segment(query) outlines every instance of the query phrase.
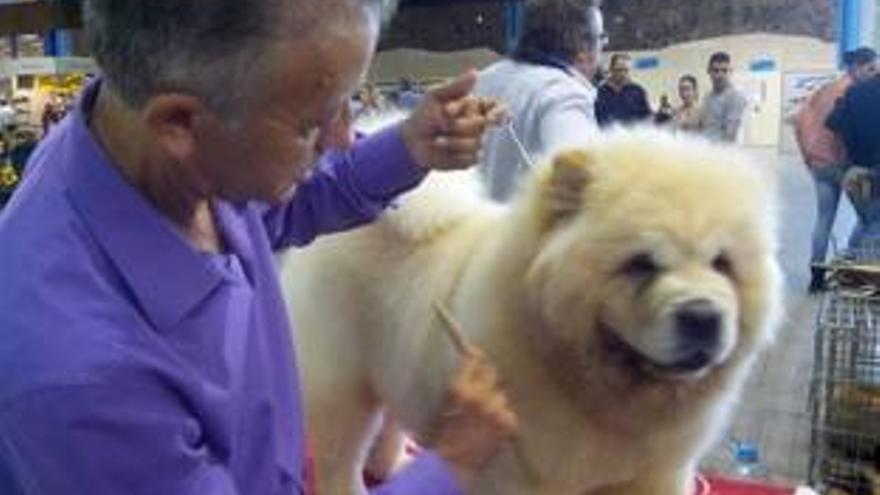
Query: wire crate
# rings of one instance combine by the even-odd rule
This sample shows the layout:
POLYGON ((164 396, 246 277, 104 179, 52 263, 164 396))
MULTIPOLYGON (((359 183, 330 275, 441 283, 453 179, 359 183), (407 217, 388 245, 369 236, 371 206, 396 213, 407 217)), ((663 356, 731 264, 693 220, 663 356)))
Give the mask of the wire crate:
POLYGON ((859 262, 880 264, 880 237, 876 236, 870 236, 862 239, 856 247, 842 251, 835 258, 832 264, 843 262, 859 262))
MULTIPOLYGON (((821 304, 817 322, 812 395, 812 423, 810 473, 811 484, 839 488, 853 495, 872 495, 869 473, 876 471, 880 453, 880 298, 875 291, 850 291, 842 288, 827 293, 821 304)), ((871 248, 851 251, 863 257, 858 262, 871 262, 874 258, 866 258, 877 253, 871 248)))

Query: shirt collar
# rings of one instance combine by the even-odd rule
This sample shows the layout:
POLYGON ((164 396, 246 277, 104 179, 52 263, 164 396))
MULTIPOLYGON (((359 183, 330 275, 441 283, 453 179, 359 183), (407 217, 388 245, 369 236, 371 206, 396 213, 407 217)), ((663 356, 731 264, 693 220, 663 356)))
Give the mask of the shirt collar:
POLYGON ((204 253, 197 252, 171 224, 133 187, 122 176, 94 137, 87 124, 87 117, 98 94, 101 82, 97 80, 84 90, 67 125, 70 138, 66 150, 69 169, 69 185, 67 192, 75 208, 86 223, 94 237, 121 273, 147 317, 159 329, 170 329, 184 317, 223 280, 223 275, 204 253))

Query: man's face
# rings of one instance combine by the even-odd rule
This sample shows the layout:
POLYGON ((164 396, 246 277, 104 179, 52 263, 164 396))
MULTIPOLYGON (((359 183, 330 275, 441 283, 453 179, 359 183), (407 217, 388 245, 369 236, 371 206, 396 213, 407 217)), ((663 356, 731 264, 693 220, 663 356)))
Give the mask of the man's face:
POLYGON ((727 88, 730 84, 730 78, 732 73, 732 69, 729 62, 712 62, 709 66, 708 73, 715 90, 721 90, 727 88))
POLYGON ((614 59, 610 67, 610 81, 616 85, 621 86, 629 82, 630 63, 628 58, 623 57, 619 57, 614 59))
POLYGON ((596 8, 591 8, 590 13, 597 38, 591 41, 591 47, 580 52, 575 58, 573 65, 585 78, 591 79, 595 76, 596 72, 602 61, 602 54, 604 46, 607 42, 607 35, 604 30, 604 20, 600 9, 596 8))
POLYGON ((880 72, 877 61, 872 61, 872 62, 855 67, 852 71, 852 77, 855 82, 863 82, 872 78, 880 72))
POLYGON ((216 125, 201 142, 200 158, 219 196, 233 200, 260 200, 274 203, 284 200, 308 177, 320 155, 328 149, 349 147, 353 141, 349 99, 368 68, 378 37, 378 15, 374 18, 347 21, 343 29, 327 29, 309 39, 280 44, 276 50, 275 71, 266 84, 265 97, 257 108, 251 109, 237 126, 216 125))

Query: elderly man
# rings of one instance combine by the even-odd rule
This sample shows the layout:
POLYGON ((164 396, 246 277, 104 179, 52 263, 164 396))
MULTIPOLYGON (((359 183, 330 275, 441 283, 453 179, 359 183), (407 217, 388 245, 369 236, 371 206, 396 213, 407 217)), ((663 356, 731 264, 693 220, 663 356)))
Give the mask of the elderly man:
MULTIPOLYGON (((291 339, 273 260, 274 249, 308 243, 319 234, 347 229, 373 219, 396 195, 415 186, 430 169, 457 169, 474 163, 482 131, 492 119, 490 107, 467 96, 476 79, 472 73, 429 93, 414 114, 399 126, 352 144, 346 104, 366 69, 376 45, 383 6, 380 0, 92 0, 84 6, 89 39, 105 77, 86 88, 75 109, 35 152, 26 181, 0 219, 0 330, 0 494, 254 495, 308 493, 307 445, 291 339)), ((432 448, 376 493, 457 494, 511 435, 516 425, 491 367, 478 354, 468 357, 450 387, 432 448)))
MULTIPOLYGON (((594 113, 595 89, 590 81, 599 65, 603 46, 606 41, 601 10, 596 0, 529 0, 525 6, 522 36, 510 57, 493 64, 480 73, 475 93, 502 100, 510 109, 512 126, 527 153, 537 157, 558 148, 582 142, 597 128, 594 113)), ((490 196, 497 201, 508 201, 516 191, 522 177, 530 171, 532 161, 523 155, 510 132, 491 132, 486 135, 486 155, 480 170, 490 196)))

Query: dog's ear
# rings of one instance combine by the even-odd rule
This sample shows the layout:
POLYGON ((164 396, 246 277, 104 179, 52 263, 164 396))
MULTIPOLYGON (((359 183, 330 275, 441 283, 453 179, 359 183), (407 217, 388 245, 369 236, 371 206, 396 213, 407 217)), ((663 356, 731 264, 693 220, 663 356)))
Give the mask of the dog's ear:
POLYGON ((560 152, 555 155, 541 185, 540 199, 542 214, 545 225, 553 225, 572 217, 580 211, 584 203, 586 188, 591 178, 591 165, 595 160, 594 156, 588 151, 583 149, 574 149, 560 152))

